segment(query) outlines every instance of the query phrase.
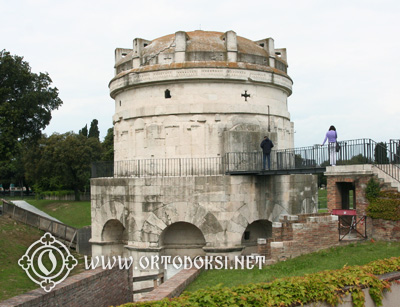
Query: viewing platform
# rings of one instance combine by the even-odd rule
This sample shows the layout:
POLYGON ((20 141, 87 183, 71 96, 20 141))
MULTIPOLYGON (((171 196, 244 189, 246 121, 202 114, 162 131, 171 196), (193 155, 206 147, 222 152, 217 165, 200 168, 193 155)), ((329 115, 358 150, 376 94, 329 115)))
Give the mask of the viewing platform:
MULTIPOLYGON (((219 157, 189 158, 141 159, 124 161, 104 162, 97 162, 92 164, 92 178, 107 177, 121 178, 126 177, 158 177, 235 175, 250 175, 265 176, 299 174, 315 174, 324 173, 330 164, 330 155, 328 146, 315 145, 313 146, 280 150, 272 150, 271 155, 271 170, 263 170, 263 156, 261 151, 255 152, 231 152, 219 157)), ((355 139, 357 140, 340 141, 340 151, 335 153, 336 159, 336 165, 350 165, 371 164, 396 181, 400 182, 400 146, 399 140, 392 140, 388 143, 378 143, 370 139, 355 139)))

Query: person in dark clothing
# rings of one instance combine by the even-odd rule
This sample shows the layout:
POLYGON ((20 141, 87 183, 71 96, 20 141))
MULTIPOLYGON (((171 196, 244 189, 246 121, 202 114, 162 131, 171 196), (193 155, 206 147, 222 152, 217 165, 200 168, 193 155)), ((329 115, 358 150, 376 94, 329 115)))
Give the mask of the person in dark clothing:
POLYGON ((268 161, 268 168, 270 171, 270 155, 271 151, 274 146, 272 142, 268 137, 269 136, 265 136, 263 141, 261 142, 260 147, 262 148, 263 152, 263 170, 266 169, 266 161, 268 161))

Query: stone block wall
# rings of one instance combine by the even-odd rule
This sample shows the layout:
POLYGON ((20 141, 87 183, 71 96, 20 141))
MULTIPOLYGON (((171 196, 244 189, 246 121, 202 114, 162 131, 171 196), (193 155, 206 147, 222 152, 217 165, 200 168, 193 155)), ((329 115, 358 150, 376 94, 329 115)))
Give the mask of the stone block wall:
POLYGON ((203 234, 208 247, 230 247, 235 248, 242 245, 242 236, 247 227, 255 221, 267 221, 271 223, 278 220, 281 214, 297 214, 317 211, 317 195, 316 176, 308 175, 282 175, 273 177, 233 176, 162 177, 144 178, 106 178, 92 179, 92 236, 91 241, 94 254, 107 254, 104 244, 116 241, 106 236, 110 223, 116 223, 120 225, 121 233, 121 240, 132 250, 155 248, 162 248, 163 242, 159 239, 164 230, 175 223, 188 223, 197 227, 203 234))
POLYGON ((58 285, 50 292, 46 292, 40 288, 9 299, 0 303, 0 307, 9 307, 13 306, 26 307, 41 307, 64 306, 73 307, 88 306, 105 307, 113 305, 118 305, 132 301, 132 270, 121 270, 117 267, 111 270, 104 270, 99 268, 81 273, 70 277, 58 285))
POLYGON ((270 242, 270 259, 277 260, 284 260, 288 258, 296 257, 300 255, 313 252, 333 246, 338 245, 338 217, 327 214, 306 214, 308 215, 290 216, 283 216, 280 222, 273 223, 273 233, 272 242, 270 242))
POLYGON ((182 270, 171 278, 149 293, 144 295, 139 301, 143 302, 146 301, 160 300, 166 297, 171 298, 179 296, 189 284, 195 280, 200 273, 202 269, 193 268, 185 270, 182 270))
POLYGON ((400 240, 400 221, 395 221, 379 219, 368 219, 370 220, 372 225, 371 230, 369 234, 372 238, 376 240, 387 241, 394 241, 399 242, 400 240))

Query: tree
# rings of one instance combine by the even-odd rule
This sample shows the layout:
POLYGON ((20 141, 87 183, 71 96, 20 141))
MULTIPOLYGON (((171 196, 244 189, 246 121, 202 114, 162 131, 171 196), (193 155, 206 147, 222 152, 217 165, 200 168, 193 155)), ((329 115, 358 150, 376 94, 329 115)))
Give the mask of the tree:
POLYGON ((374 153, 375 161, 376 163, 381 164, 388 164, 389 162, 389 160, 387 154, 387 144, 383 142, 381 142, 376 144, 374 153))
POLYGON ((100 133, 98 127, 98 121, 97 119, 93 119, 91 123, 88 135, 88 139, 89 138, 93 137, 98 139, 99 141, 99 137, 100 133))
POLYGON ((47 73, 42 73, 36 74, 31 72, 31 68, 27 62, 23 61, 23 57, 12 55, 3 49, 0 53, 0 154, 1 160, 11 160, 14 154, 18 152, 19 142, 35 141, 40 138, 42 130, 50 123, 51 117, 51 111, 57 109, 63 103, 58 96, 58 92, 57 88, 50 87, 52 81, 47 73))
POLYGON ((95 161, 99 161, 101 154, 101 145, 98 139, 94 138, 87 138, 82 135, 69 132, 64 134, 54 134, 49 137, 42 137, 37 146, 29 151, 25 158, 26 177, 33 182, 36 191, 70 189, 74 190, 76 200, 80 200, 80 192, 90 187, 91 162, 95 161))
POLYGON ((103 151, 101 160, 104 161, 114 161, 114 137, 113 132, 114 132, 113 128, 109 128, 102 144, 103 151))
POLYGON ((88 137, 88 130, 87 125, 86 123, 85 127, 82 128, 82 130, 79 130, 79 134, 84 135, 82 136, 88 137))

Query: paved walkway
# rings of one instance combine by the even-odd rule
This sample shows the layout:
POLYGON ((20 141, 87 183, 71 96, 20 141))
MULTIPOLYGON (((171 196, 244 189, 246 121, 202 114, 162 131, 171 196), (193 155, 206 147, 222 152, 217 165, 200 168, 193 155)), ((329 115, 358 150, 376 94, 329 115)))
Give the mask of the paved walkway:
POLYGON ((25 201, 19 200, 13 200, 12 203, 19 207, 29 211, 47 218, 57 222, 62 223, 62 222, 44 212, 31 205, 25 201))

